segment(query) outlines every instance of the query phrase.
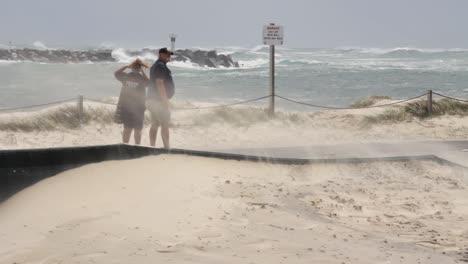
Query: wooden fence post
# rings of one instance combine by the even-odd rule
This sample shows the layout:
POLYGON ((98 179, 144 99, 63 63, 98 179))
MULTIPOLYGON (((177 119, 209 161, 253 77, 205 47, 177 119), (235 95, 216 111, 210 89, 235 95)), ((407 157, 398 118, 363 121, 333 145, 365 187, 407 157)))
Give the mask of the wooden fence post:
POLYGON ((428 90, 427 97, 427 108, 428 116, 431 116, 432 114, 432 90, 428 90))
POLYGON ((77 109, 79 121, 80 125, 81 124, 83 115, 83 109, 84 109, 83 105, 84 99, 83 95, 79 95, 78 97, 77 104, 77 109))

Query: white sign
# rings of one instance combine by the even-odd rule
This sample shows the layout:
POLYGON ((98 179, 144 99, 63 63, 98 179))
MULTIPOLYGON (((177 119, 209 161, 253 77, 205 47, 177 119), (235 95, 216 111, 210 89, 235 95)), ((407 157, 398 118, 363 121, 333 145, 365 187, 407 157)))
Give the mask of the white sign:
POLYGON ((266 45, 283 45, 283 26, 279 25, 269 24, 271 25, 265 25, 263 28, 263 44, 266 45))

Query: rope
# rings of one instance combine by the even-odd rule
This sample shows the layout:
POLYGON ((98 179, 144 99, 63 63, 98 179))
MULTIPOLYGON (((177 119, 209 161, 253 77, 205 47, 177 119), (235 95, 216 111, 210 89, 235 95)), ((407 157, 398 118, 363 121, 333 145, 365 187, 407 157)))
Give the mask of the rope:
MULTIPOLYGON (((177 108, 174 110, 198 110, 216 108, 220 108, 225 107, 242 104, 248 103, 264 99, 272 96, 265 96, 263 97, 257 98, 245 101, 229 104, 212 106, 204 107, 183 108, 177 108)), ((92 99, 88 98, 85 99, 87 100, 99 103, 111 105, 118 105, 114 103, 110 103, 92 99)))
POLYGON ((267 95, 269 96, 265 96, 249 100, 240 102, 234 103, 229 104, 212 106, 204 107, 185 108, 177 108, 174 110, 200 110, 205 109, 220 108, 237 105, 244 104, 252 102, 261 100, 267 98, 271 97, 271 95, 267 95))
POLYGON ((405 102, 420 98, 421 97, 428 95, 426 93, 421 95, 406 99, 390 103, 378 105, 363 107, 340 107, 324 106, 311 104, 294 100, 278 95, 274 95, 277 97, 287 101, 307 106, 329 109, 340 110, 364 109, 381 107, 399 104, 405 102))
POLYGON ((458 101, 468 103, 468 100, 465 100, 452 97, 440 94, 436 92, 432 92, 432 93, 441 97, 443 97, 449 99, 458 101))
MULTIPOLYGON (((295 100, 278 95, 274 95, 274 96, 284 100, 290 102, 307 106, 327 109, 342 110, 362 109, 375 108, 389 106, 399 104, 420 98, 427 95, 427 93, 421 95, 386 104, 377 105, 362 107, 338 107, 317 105, 303 102, 295 100)), ((203 107, 181 108, 177 108, 174 110, 200 110, 207 109, 220 108, 244 104, 261 100, 271 97, 271 95, 267 95, 262 97, 235 103, 220 105, 203 107)), ((1 112, 39 107, 40 107, 58 104, 73 101, 77 99, 69 99, 65 100, 47 103, 36 105, 20 107, 4 109, 0 109, 0 113, 1 112)), ((445 98, 467 103, 468 103, 468 100, 464 100, 440 94, 436 92, 431 92, 434 94, 445 98)), ((103 104, 112 105, 114 106, 118 104, 113 103, 105 102, 88 98, 85 98, 86 100, 103 104)))
POLYGON ((88 98, 85 98, 86 100, 99 103, 104 104, 110 105, 114 105, 114 106, 118 104, 107 102, 105 102, 101 101, 88 98))
POLYGON ((72 101, 76 101, 76 99, 69 99, 67 100, 59 101, 46 103, 42 104, 36 105, 27 106, 19 107, 4 109, 0 109, 0 112, 16 110, 32 108, 39 107, 47 106, 52 105, 68 102, 72 101))

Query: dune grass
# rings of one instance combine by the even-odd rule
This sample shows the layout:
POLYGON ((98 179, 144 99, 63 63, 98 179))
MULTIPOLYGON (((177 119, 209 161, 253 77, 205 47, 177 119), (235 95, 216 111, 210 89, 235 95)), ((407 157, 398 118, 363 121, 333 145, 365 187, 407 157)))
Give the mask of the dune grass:
POLYGON ((391 99, 391 97, 387 96, 369 96, 371 97, 362 98, 357 100, 350 105, 350 107, 356 108, 367 107, 376 104, 378 101, 387 99, 391 99))
POLYGON ((297 123, 306 122, 307 116, 296 113, 290 113, 278 111, 275 113, 274 117, 270 117, 266 108, 252 107, 239 108, 235 107, 230 107, 226 108, 219 108, 193 115, 192 125, 199 126, 204 126, 216 123, 225 123, 241 127, 245 127, 259 123, 274 121, 278 121, 292 123, 297 123))
MULTIPOLYGON (((74 105, 63 105, 63 106, 25 114, 21 113, 16 113, 0 115, 0 131, 20 131, 25 132, 54 130, 65 129, 75 129, 94 122, 100 124, 110 124, 114 123, 114 117, 115 109, 111 107, 86 105, 83 115, 79 116, 77 107, 74 105)), ((300 124, 314 121, 313 114, 282 112, 278 110, 273 118, 269 116, 266 108, 250 107, 230 107, 224 108, 212 109, 195 113, 189 118, 190 122, 186 124, 176 122, 173 126, 206 126, 223 123, 235 126, 246 127, 260 123, 271 122, 281 122, 286 125, 291 124, 300 124)), ((381 124, 385 124, 403 122, 410 122, 413 118, 424 119, 445 115, 451 115, 468 116, 468 103, 448 99, 444 99, 434 100, 432 115, 427 112, 427 100, 421 100, 410 102, 404 105, 396 105, 379 114, 365 116, 362 122, 363 127, 381 124)), ((389 97, 381 96, 373 96, 354 103, 354 106, 369 106, 382 99, 389 99, 389 97)), ((145 126, 150 125, 150 120, 148 111, 145 116, 145 126)))
POLYGON ((3 118, 0 115, 0 130, 13 131, 26 131, 24 132, 54 130, 63 128, 68 129, 72 129, 77 128, 84 124, 87 124, 93 121, 101 123, 113 123, 114 110, 104 107, 86 107, 82 116, 80 117, 76 106, 69 105, 65 105, 60 107, 41 112, 34 113, 26 117, 21 117, 21 113, 3 118))
POLYGON ((427 107, 427 100, 420 100, 408 103, 406 105, 393 109, 389 109, 378 115, 365 117, 363 121, 365 125, 369 125, 383 123, 392 123, 409 121, 413 118, 425 119, 445 115, 449 115, 468 116, 468 103, 466 103, 445 98, 437 100, 433 100, 432 109, 432 113, 430 116, 427 107))

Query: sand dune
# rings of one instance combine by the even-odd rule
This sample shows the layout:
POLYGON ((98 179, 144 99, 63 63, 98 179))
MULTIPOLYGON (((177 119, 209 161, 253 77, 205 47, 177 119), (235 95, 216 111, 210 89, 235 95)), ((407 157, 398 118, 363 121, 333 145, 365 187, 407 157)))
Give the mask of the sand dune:
POLYGON ((291 166, 172 155, 161 155, 134 160, 106 162, 74 169, 43 181, 24 190, 0 205, 0 263, 433 263, 457 263, 468 260, 468 201, 466 194, 468 179, 466 172, 429 161, 393 162, 382 162, 367 164, 319 164, 303 166, 291 166))
MULTIPOLYGON (((173 116, 173 127, 171 131, 171 145, 175 148, 203 149, 210 150, 249 147, 275 147, 366 142, 430 140, 466 140, 468 136, 468 116, 446 115, 422 120, 415 118, 407 121, 380 123, 369 126, 365 124, 365 117, 376 116, 392 107, 384 108, 338 111, 308 112, 299 113, 278 111, 276 118, 270 119, 266 116, 262 109, 245 107, 233 107, 235 108, 192 111, 174 111, 173 116)), ((16 120, 29 126, 33 122, 40 130, 24 131, 14 131, 6 129, 0 129, 0 149, 34 148, 83 145, 115 144, 121 142, 122 126, 112 123, 112 118, 114 107, 89 103, 88 108, 91 116, 97 119, 81 126, 70 128, 60 124, 68 120, 58 120, 56 115, 41 118, 37 115, 45 114, 49 111, 57 111, 57 108, 46 109, 38 112, 24 113, 0 114, 0 125, 16 120), (44 129, 40 127, 51 127, 55 129, 44 129)), ((148 124, 144 127, 142 145, 149 145, 148 124)), ((158 137, 157 147, 163 146, 158 137)))

